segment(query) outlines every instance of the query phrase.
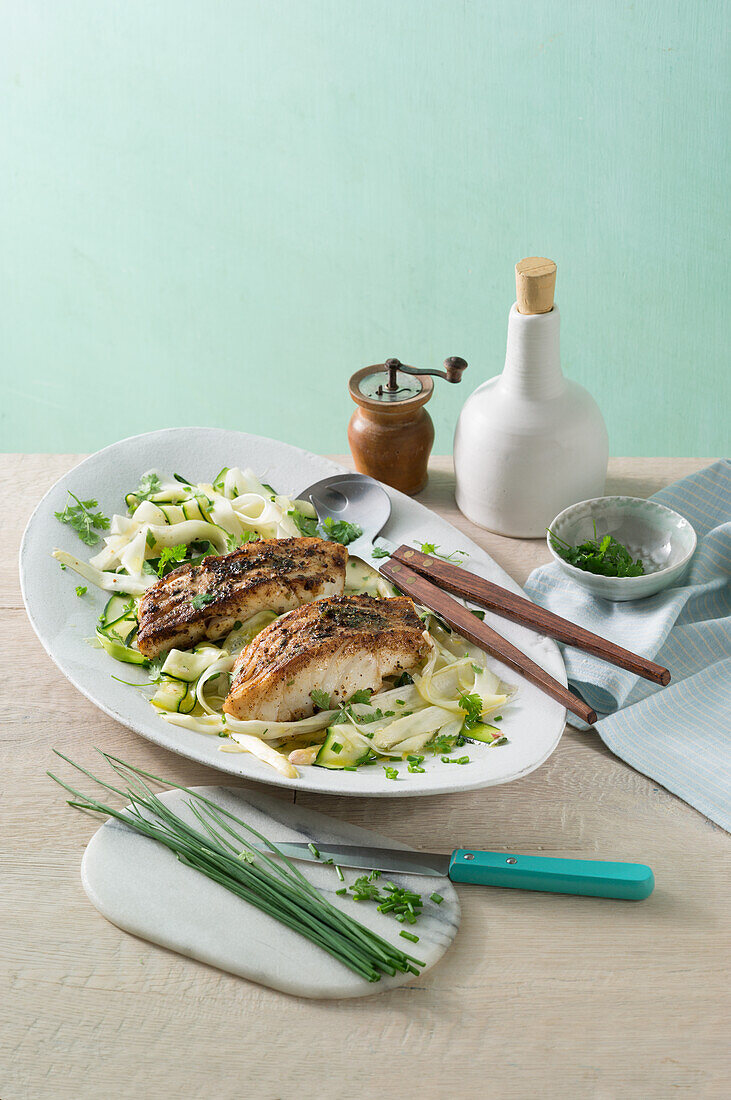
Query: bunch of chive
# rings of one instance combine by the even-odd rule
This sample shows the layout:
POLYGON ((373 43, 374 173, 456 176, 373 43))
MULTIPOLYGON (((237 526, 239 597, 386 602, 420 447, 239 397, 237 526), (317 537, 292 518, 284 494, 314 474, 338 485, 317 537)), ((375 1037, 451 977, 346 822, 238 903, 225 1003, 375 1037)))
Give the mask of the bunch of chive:
POLYGON ((378 981, 383 973, 393 976, 398 972, 418 974, 424 963, 400 950, 331 904, 267 838, 215 802, 187 788, 176 785, 103 752, 102 756, 123 783, 123 788, 107 783, 56 750, 56 754, 103 788, 130 802, 121 811, 81 792, 52 773, 47 774, 73 796, 67 803, 75 808, 112 817, 136 831, 167 846, 183 864, 193 868, 320 947, 369 982, 378 981), (186 804, 204 831, 193 828, 155 794, 146 779, 187 793, 186 804), (253 847, 242 830, 263 842, 282 864, 253 847))

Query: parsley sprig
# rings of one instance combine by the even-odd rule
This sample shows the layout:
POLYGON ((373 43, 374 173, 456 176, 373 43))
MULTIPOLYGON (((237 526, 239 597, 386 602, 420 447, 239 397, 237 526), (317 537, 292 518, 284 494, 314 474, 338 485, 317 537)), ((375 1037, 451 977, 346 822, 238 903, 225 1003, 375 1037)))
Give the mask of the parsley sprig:
POLYGON ((481 723, 481 718, 483 707, 483 702, 481 697, 475 693, 465 694, 460 695, 458 702, 461 709, 465 711, 465 716, 463 724, 463 730, 468 730, 481 723))
POLYGON ((292 509, 288 513, 302 535, 306 537, 319 537, 324 536, 325 540, 337 542, 343 545, 347 545, 354 541, 362 535, 362 528, 343 520, 336 520, 331 517, 326 517, 320 526, 318 520, 305 515, 297 509, 292 509))
POLYGON ((594 539, 588 539, 581 543, 573 546, 548 529, 553 548, 567 562, 580 569, 594 574, 612 577, 629 577, 642 576, 645 572, 644 565, 641 559, 634 560, 625 546, 608 533, 600 541, 597 536, 596 523, 594 521, 594 539))
POLYGON ((332 517, 326 517, 321 525, 327 540, 337 542, 343 545, 348 545, 354 541, 362 535, 363 531, 359 525, 342 520, 335 521, 332 517))
POLYGON ((139 503, 145 500, 150 500, 152 496, 161 491, 162 487, 159 477, 154 472, 149 472, 142 475, 138 487, 134 490, 134 495, 139 503))
POLYGON ((216 598, 215 594, 199 593, 192 598, 191 603, 191 607, 195 610, 201 610, 206 606, 214 602, 216 598))
POLYGON ((461 550, 455 550, 449 554, 439 553, 439 544, 434 544, 430 542, 421 542, 414 540, 415 545, 419 546, 422 553, 437 557, 445 561, 457 564, 462 564, 459 560, 460 557, 465 558, 469 556, 467 553, 461 550))
POLYGON ((173 569, 176 563, 183 561, 187 552, 187 547, 184 543, 171 547, 163 547, 160 554, 157 567, 157 576, 162 577, 173 569))
POLYGON ((76 503, 67 505, 64 510, 55 512, 56 518, 61 522, 70 526, 87 546, 94 546, 100 540, 96 529, 104 530, 109 528, 110 520, 100 512, 93 512, 92 509, 98 508, 98 501, 94 499, 83 501, 69 490, 69 495, 76 503))

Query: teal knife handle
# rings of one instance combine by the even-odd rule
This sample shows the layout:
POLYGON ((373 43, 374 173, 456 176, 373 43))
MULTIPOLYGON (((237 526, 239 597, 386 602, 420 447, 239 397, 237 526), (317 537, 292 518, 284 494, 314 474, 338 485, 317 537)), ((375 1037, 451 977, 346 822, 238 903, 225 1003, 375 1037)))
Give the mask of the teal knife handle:
POLYGON ((653 892, 655 876, 649 867, 642 864, 566 859, 459 849, 453 852, 448 873, 451 881, 519 889, 642 901, 653 892))

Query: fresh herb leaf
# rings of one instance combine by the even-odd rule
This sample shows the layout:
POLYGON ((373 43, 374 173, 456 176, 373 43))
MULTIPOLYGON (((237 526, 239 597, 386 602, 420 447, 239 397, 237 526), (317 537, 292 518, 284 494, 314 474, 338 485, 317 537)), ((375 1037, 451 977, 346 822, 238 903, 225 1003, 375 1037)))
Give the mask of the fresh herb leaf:
POLYGON ((320 689, 315 688, 310 693, 310 697, 317 707, 321 710, 328 710, 332 709, 330 695, 320 689))
POLYGON ((372 689, 367 688, 365 689, 360 689, 356 691, 349 701, 349 703, 362 703, 367 704, 370 700, 370 698, 373 693, 372 689))
POLYGON ((470 608, 471 613, 480 620, 484 622, 485 614, 485 610, 478 610, 470 608))
POLYGON ((297 509, 292 509, 287 514, 292 517, 293 521, 303 537, 318 537, 317 523, 317 519, 309 517, 305 515, 297 509))
POLYGON ((77 586, 75 590, 77 597, 82 597, 86 594, 87 590, 87 586, 77 586))
POLYGON ((390 552, 378 546, 373 546, 371 553, 374 559, 379 559, 390 558, 391 556, 390 552))
POLYGON ((260 540, 261 536, 255 532, 251 531, 245 531, 241 537, 240 542, 241 545, 247 544, 247 543, 260 540))
POLYGON ((443 754, 448 753, 453 751, 457 742, 457 737, 449 737, 445 735, 437 735, 428 742, 427 746, 435 754, 439 753, 443 754))
POLYGON ((396 687, 400 687, 409 685, 414 683, 413 679, 410 674, 406 671, 404 671, 395 682, 394 685, 396 687))
POLYGON ((362 529, 357 525, 341 520, 336 520, 331 517, 326 517, 319 529, 317 519, 306 516, 297 509, 292 509, 287 514, 292 517, 293 521, 302 535, 306 537, 325 537, 325 539, 347 545, 362 535, 362 529))
POLYGON ((216 598, 215 594, 201 593, 194 596, 191 601, 191 605, 194 610, 199 610, 214 602, 216 598))
POLYGON ((161 491, 162 487, 159 477, 154 472, 149 472, 142 475, 139 485, 134 491, 134 495, 139 503, 145 500, 149 500, 152 496, 161 491))
POLYGON ((212 556, 216 557, 220 556, 219 551, 210 541, 204 540, 192 543, 190 549, 199 551, 190 559, 190 564, 194 566, 198 565, 203 561, 205 557, 212 556))
POLYGON ((465 711, 465 717, 463 725, 463 730, 468 730, 481 722, 481 716, 483 708, 483 702, 480 696, 474 693, 470 694, 465 693, 459 697, 458 703, 461 709, 465 711))
POLYGON ((465 558, 469 556, 466 552, 460 550, 456 550, 449 554, 439 553, 439 545, 428 542, 420 542, 414 539, 415 545, 419 546, 422 553, 437 557, 449 562, 454 562, 457 564, 461 564, 458 559, 460 556, 465 558))
POLYGON ((98 502, 94 499, 82 501, 69 490, 69 496, 76 502, 75 506, 70 504, 61 512, 55 512, 56 518, 61 522, 70 526, 78 535, 82 542, 89 546, 95 545, 99 540, 99 536, 94 529, 108 529, 110 525, 110 520, 100 512, 94 512, 90 510, 98 507, 98 502))
POLYGON ((634 560, 626 547, 608 533, 599 541, 594 523, 594 539, 589 539, 577 545, 571 545, 549 529, 548 531, 553 549, 567 562, 584 571, 599 575, 614 577, 631 577, 645 575, 645 568, 641 559, 634 560))
POLYGON ((180 563, 185 557, 187 552, 187 548, 185 544, 179 544, 172 547, 164 547, 161 552, 157 568, 157 576, 162 577, 174 567, 174 563, 180 563))
POLYGON ((379 707, 374 710, 360 715, 352 715, 353 720, 359 724, 368 724, 373 722, 382 720, 384 718, 395 716, 395 712, 389 710, 384 712, 379 707))
POLYGON ((340 724, 344 724, 348 722, 348 716, 350 712, 350 707, 345 707, 339 711, 335 717, 330 721, 330 726, 335 726, 340 724))
POLYGON ((331 517, 326 517, 322 523, 322 527, 328 540, 337 542, 343 545, 349 545, 363 534, 363 530, 359 525, 349 523, 343 520, 336 521, 331 517))

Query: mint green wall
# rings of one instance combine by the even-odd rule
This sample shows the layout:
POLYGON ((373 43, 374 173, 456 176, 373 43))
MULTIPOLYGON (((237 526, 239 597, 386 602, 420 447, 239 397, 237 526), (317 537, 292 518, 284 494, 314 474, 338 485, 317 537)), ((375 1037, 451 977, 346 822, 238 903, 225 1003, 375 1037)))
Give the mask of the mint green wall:
POLYGON ((728 84, 722 32, 729 8, 721 2, 572 0, 120 0, 6 0, 0 9, 0 272, 0 450, 87 451, 129 434, 182 423, 215 424, 279 437, 321 452, 345 451, 349 373, 390 355, 433 368, 448 354, 462 354, 471 364, 461 388, 441 385, 432 404, 439 452, 450 451, 453 425, 466 393, 501 368, 515 260, 540 253, 557 260, 565 370, 592 390, 606 414, 613 454, 716 454, 728 449, 729 393, 725 335, 729 290, 723 160, 728 84))

